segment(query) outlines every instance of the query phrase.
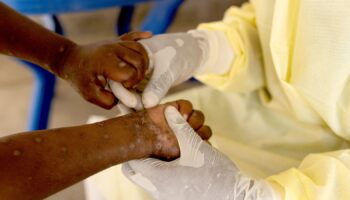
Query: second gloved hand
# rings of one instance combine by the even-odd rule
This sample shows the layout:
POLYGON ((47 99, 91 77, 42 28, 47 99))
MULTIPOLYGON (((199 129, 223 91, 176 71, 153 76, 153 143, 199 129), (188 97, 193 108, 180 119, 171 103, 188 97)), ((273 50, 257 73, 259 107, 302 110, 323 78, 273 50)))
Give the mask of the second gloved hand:
POLYGON ((200 41, 192 35, 187 33, 178 33, 174 34, 166 34, 153 37, 152 39, 139 41, 145 47, 152 62, 149 69, 153 70, 151 77, 142 95, 142 101, 145 107, 151 107, 159 103, 160 101, 165 95, 171 86, 183 82, 191 77, 200 65, 203 57, 203 51, 200 47, 200 41))
POLYGON ((135 91, 126 90, 119 84, 110 84, 113 92, 126 106, 137 109, 143 106, 149 108, 159 104, 161 100, 166 94, 171 87, 187 80, 195 75, 209 73, 213 73, 220 74, 225 73, 232 62, 234 55, 233 51, 230 47, 224 33, 213 31, 193 30, 187 33, 178 33, 158 35, 151 38, 139 41, 146 50, 148 54, 150 62, 148 73, 146 75, 146 79, 142 81, 145 87, 135 91), (141 96, 137 93, 142 93, 141 96))
POLYGON ((144 107, 149 108, 159 104, 160 101, 165 95, 171 86, 177 83, 183 82, 191 77, 199 66, 203 56, 198 39, 187 33, 177 33, 175 34, 166 34, 155 36, 148 40, 138 41, 143 45, 147 52, 150 60, 149 73, 150 78, 147 82, 142 94, 142 98, 135 90, 133 91, 125 89, 121 84, 110 82, 109 84, 115 96, 120 99, 122 103, 129 107, 139 110, 144 107))
POLYGON ((207 200, 276 200, 280 198, 271 186, 263 180, 255 180, 241 173, 234 163, 224 155, 201 139, 187 123, 175 108, 169 106, 165 111, 166 118, 170 127, 177 137, 180 148, 181 158, 171 162, 166 162, 151 158, 143 160, 130 161, 123 165, 123 172, 129 179, 147 191, 157 200, 197 200, 195 199, 207 200))

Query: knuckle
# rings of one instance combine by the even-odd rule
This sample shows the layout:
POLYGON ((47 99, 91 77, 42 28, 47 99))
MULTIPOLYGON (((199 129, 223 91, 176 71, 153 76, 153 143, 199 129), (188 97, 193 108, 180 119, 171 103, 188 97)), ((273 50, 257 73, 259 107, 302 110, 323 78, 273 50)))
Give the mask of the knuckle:
POLYGON ((91 103, 98 104, 98 102, 95 96, 90 95, 86 95, 84 96, 87 101, 91 103))
POLYGON ((146 52, 146 51, 143 47, 139 42, 133 42, 133 45, 136 50, 137 48, 137 51, 141 53, 143 56, 146 52))
POLYGON ((192 108, 193 105, 192 104, 189 100, 182 100, 183 102, 192 108))
POLYGON ((196 117, 197 117, 203 120, 204 122, 204 115, 202 111, 196 110, 194 112, 196 117))
POLYGON ((183 99, 180 99, 176 101, 178 104, 189 104, 187 105, 191 104, 191 102, 187 100, 183 99))
POLYGON ((202 131, 207 138, 210 138, 212 135, 212 131, 210 127, 206 125, 201 128, 202 130, 202 131))
POLYGON ((102 104, 101 106, 106 109, 109 110, 113 108, 114 104, 113 103, 111 104, 102 104))
POLYGON ((138 69, 142 68, 144 66, 143 59, 135 59, 134 62, 134 66, 138 69))

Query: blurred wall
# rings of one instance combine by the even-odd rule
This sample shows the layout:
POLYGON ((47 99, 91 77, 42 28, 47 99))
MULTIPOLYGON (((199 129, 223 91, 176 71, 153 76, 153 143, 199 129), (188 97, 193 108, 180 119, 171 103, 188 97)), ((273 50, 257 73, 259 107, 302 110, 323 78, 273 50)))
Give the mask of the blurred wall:
MULTIPOLYGON (((116 9, 106 9, 93 12, 74 14, 68 14, 60 16, 66 30, 68 36, 77 41, 84 42, 90 41, 91 39, 96 40, 110 38, 114 37, 115 20, 120 10, 116 9)), ((224 12, 229 6, 241 4, 244 0, 186 0, 180 8, 173 25, 170 27, 169 32, 173 32, 186 31, 190 29, 196 28, 197 25, 202 22, 208 22, 222 19, 224 12)), ((142 18, 146 15, 152 4, 141 4, 137 7, 133 21, 133 27, 137 30, 138 25, 142 22, 142 18)))

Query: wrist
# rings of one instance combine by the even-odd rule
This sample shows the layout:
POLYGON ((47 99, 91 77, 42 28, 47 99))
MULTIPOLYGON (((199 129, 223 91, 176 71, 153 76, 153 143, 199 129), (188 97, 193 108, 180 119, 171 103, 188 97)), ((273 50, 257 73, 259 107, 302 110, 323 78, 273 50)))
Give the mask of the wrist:
POLYGON ((135 126, 138 132, 142 131, 142 141, 144 141, 145 145, 144 150, 146 150, 145 154, 147 158, 148 157, 157 156, 158 154, 159 147, 161 143, 159 136, 162 132, 161 128, 157 126, 150 116, 149 111, 145 110, 140 113, 140 117, 138 122, 140 126, 135 126), (138 128, 136 127, 140 127, 141 128, 138 128))
POLYGON ((123 127, 127 130, 125 131, 126 135, 122 136, 127 142, 126 143, 127 148, 129 148, 129 152, 132 159, 138 159, 150 157, 153 153, 153 149, 155 138, 153 130, 149 127, 152 122, 145 111, 129 114, 118 118, 121 124, 119 127, 123 127))
POLYGON ((51 70, 54 74, 64 79, 68 79, 67 78, 68 73, 66 69, 71 67, 71 64, 74 59, 76 53, 79 48, 79 45, 69 40, 68 42, 61 47, 60 46, 58 57, 57 55, 58 59, 52 64, 51 70))

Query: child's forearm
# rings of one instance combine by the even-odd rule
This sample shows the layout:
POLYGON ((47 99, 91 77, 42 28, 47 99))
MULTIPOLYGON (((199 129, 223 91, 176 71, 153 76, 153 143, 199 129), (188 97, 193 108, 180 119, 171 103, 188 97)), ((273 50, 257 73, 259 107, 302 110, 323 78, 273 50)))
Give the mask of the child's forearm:
POLYGON ((3 3, 0 2, 0 53, 3 54, 20 58, 37 64, 50 71, 55 71, 64 56, 70 48, 75 45, 73 42, 59 35, 52 32, 30 20, 30 19, 20 14, 8 7, 3 3))
POLYGON ((111 166, 129 160, 149 157, 152 152, 152 134, 148 134, 146 126, 150 123, 148 118, 140 113, 117 118, 94 124, 81 126, 17 134, 0 139, 0 199, 41 199, 86 178, 91 175, 111 166))

